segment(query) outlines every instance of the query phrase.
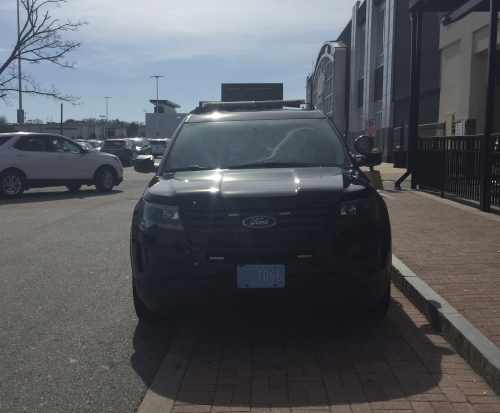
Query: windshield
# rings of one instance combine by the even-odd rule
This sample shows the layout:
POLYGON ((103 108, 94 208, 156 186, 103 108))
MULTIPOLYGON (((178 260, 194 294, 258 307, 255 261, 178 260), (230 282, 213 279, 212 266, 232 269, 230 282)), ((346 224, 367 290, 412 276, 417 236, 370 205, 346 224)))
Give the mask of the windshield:
POLYGON ((170 151, 163 171, 188 169, 214 169, 239 168, 331 166, 349 166, 351 162, 341 138, 327 120, 310 119, 284 120, 270 120, 188 123, 183 126, 170 151))

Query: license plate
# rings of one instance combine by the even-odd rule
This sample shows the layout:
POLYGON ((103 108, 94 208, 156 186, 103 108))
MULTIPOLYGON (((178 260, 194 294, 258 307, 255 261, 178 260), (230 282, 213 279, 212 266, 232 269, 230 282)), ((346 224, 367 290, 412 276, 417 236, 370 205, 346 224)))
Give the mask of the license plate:
POLYGON ((237 267, 237 274, 238 288, 283 288, 285 285, 285 270, 284 265, 244 265, 237 267))

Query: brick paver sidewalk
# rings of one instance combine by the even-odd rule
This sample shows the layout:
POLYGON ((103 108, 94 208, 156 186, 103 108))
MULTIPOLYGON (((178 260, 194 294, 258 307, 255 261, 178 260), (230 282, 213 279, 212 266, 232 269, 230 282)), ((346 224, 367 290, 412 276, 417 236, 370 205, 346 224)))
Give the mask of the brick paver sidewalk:
POLYGON ((474 213, 439 202, 439 198, 425 197, 411 191, 386 191, 393 199, 385 198, 390 214, 393 238, 393 253, 415 273, 455 308, 496 345, 500 347, 500 222, 488 219, 474 213))
POLYGON ((500 412, 500 399, 488 386, 432 327, 428 322, 398 290, 394 289, 392 305, 386 320, 348 319, 319 314, 308 314, 284 309, 267 312, 261 310, 213 311, 207 315, 175 403, 174 413, 197 412, 248 412, 257 413, 314 412, 318 411, 339 412, 480 412, 500 412))

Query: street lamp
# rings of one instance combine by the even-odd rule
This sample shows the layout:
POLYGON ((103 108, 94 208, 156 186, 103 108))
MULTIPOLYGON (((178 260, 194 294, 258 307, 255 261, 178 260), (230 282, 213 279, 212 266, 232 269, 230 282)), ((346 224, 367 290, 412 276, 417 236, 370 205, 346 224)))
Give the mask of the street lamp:
POLYGON ((102 97, 106 99, 106 122, 108 122, 108 99, 112 97, 102 97))
POLYGON ((164 77, 165 76, 153 75, 155 76, 151 76, 151 78, 156 78, 156 90, 157 94, 156 105, 156 111, 157 117, 156 115, 157 121, 157 126, 156 137, 159 138, 159 118, 158 114, 159 114, 158 95, 158 80, 160 77, 164 77))
MULTIPOLYGON (((106 124, 104 124, 104 137, 106 137, 106 124)), ((99 116, 104 122, 104 118, 107 116, 103 115, 99 115, 99 116)))
POLYGON ((106 99, 106 123, 104 131, 105 133, 105 137, 107 140, 107 133, 106 128, 108 121, 108 99, 112 97, 102 97, 106 99))

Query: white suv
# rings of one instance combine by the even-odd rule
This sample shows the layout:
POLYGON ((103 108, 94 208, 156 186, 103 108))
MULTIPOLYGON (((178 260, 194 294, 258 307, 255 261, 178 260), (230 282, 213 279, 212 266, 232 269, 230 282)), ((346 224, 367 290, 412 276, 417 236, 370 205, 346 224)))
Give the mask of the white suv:
POLYGON ((108 192, 112 190, 113 186, 118 185, 123 181, 123 168, 119 159, 115 155, 83 149, 79 144, 63 136, 53 134, 16 132, 18 133, 0 133, 0 197, 13 198, 20 196, 26 189, 59 186, 65 186, 71 191, 78 191, 82 185, 95 185, 97 190, 101 192, 108 192))

